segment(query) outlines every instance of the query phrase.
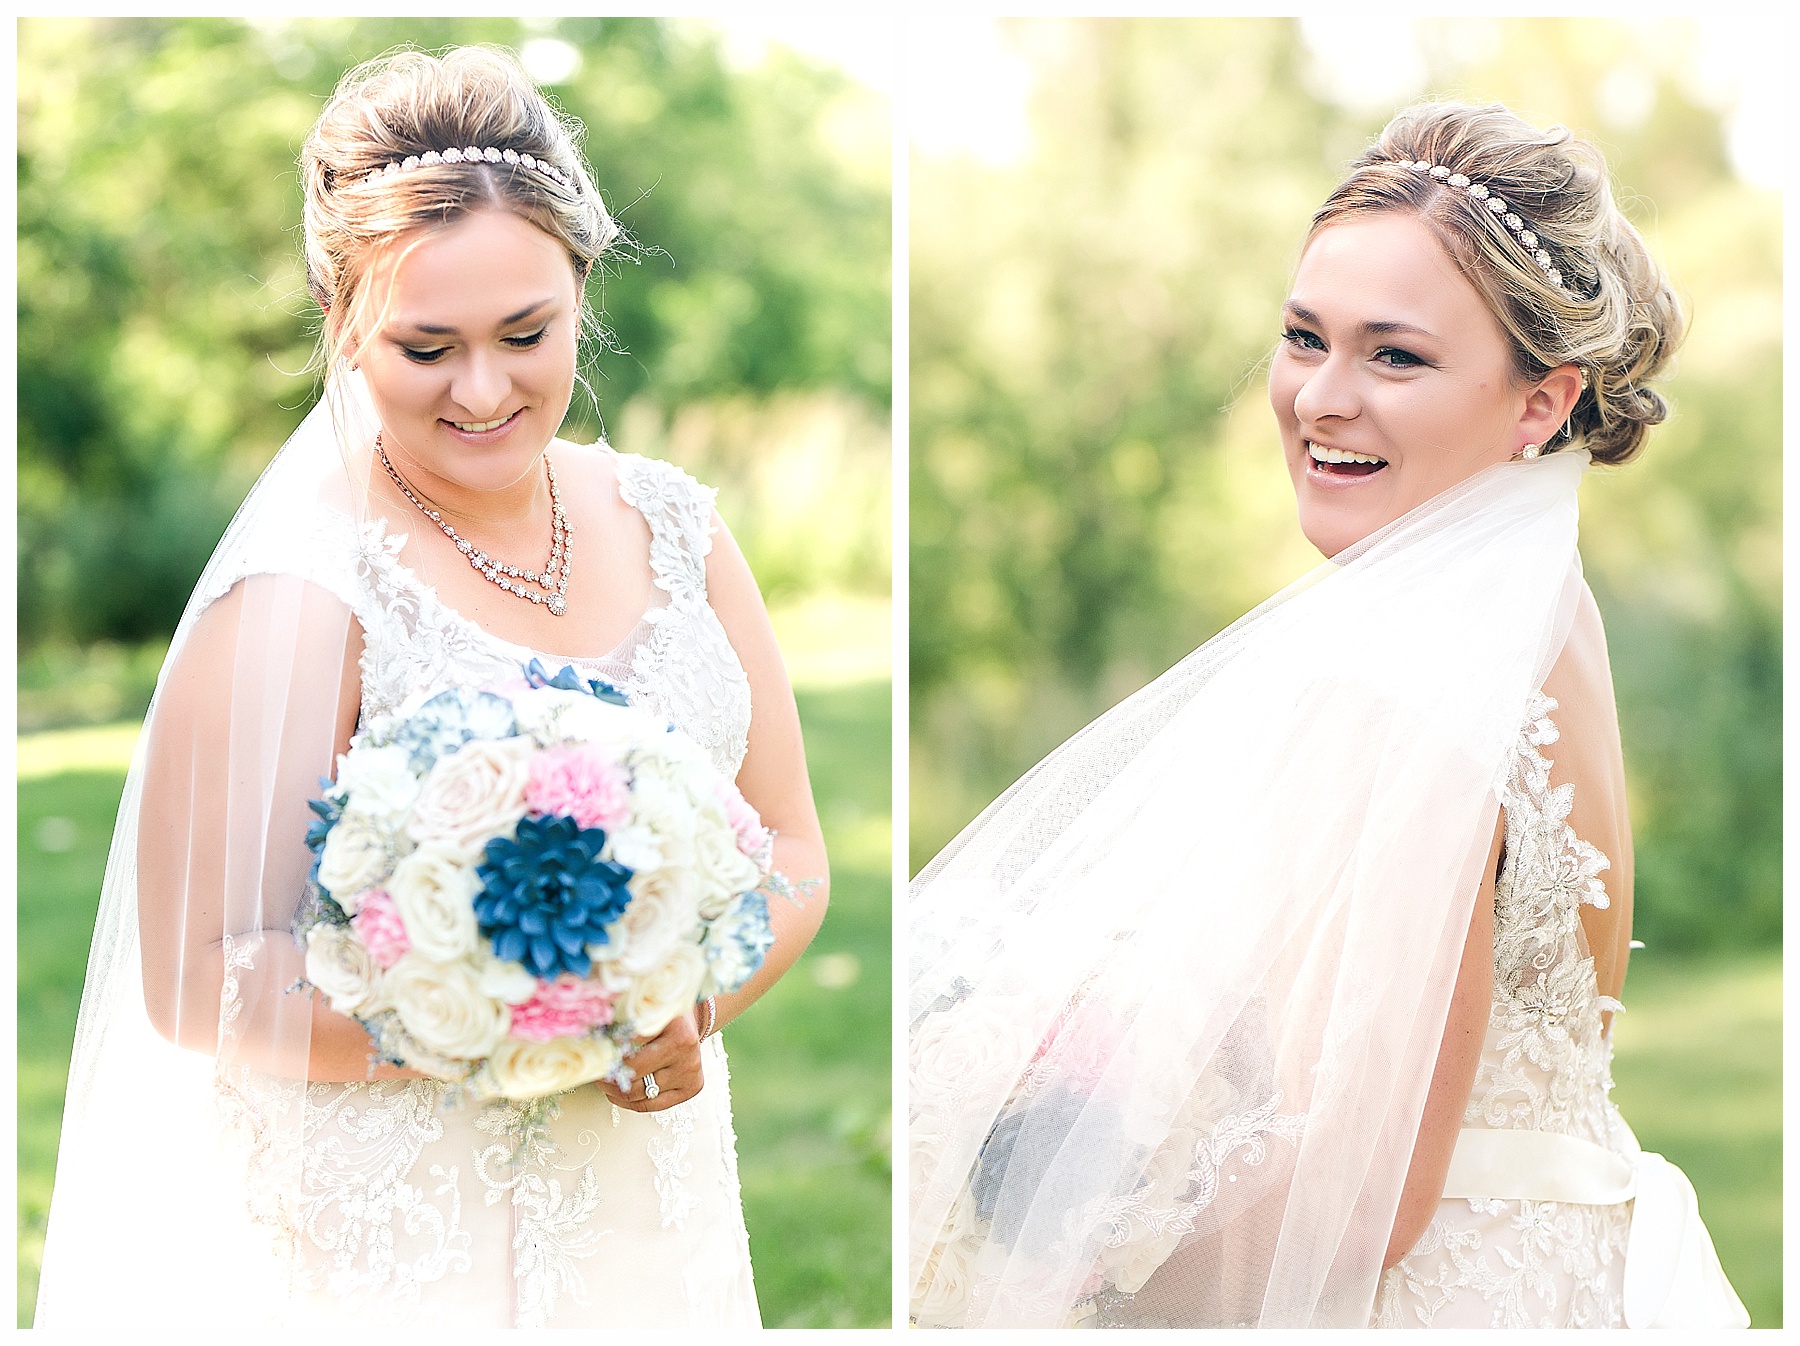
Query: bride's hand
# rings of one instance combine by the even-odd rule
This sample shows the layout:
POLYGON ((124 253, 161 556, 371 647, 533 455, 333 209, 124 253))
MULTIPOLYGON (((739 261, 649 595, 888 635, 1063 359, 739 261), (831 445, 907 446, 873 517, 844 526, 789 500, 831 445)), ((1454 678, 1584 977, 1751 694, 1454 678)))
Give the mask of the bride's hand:
POLYGON ((703 1085, 699 1029, 694 1013, 690 1011, 679 1015, 656 1037, 642 1044, 625 1057, 625 1062, 635 1074, 629 1091, 622 1091, 609 1081, 599 1082, 599 1087, 613 1103, 620 1107, 639 1112, 660 1111, 692 1098, 699 1093, 703 1085), (653 1075, 656 1087, 655 1098, 647 1098, 646 1085, 653 1075))

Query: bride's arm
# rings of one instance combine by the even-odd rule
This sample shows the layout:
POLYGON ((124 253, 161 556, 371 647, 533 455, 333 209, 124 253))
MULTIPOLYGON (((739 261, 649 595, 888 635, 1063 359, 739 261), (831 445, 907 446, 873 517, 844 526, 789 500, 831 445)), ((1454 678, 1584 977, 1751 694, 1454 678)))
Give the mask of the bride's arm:
POLYGON ((292 576, 254 576, 238 584, 199 616, 162 683, 149 724, 137 835, 138 922, 145 1003, 151 1023, 168 1040, 208 1055, 221 1055, 221 1007, 228 969, 236 982, 228 1059, 291 1078, 349 1080, 411 1076, 391 1066, 371 1066, 371 1040, 354 1020, 331 1011, 319 997, 290 990, 304 974, 304 959, 289 930, 312 860, 303 840, 311 816, 306 806, 354 732, 360 700, 361 629, 344 605, 324 591, 292 576))
POLYGON ((753 711, 746 754, 736 784, 766 826, 776 831, 775 868, 796 884, 810 880, 810 886, 793 901, 775 897, 768 906, 776 940, 761 968, 740 991, 717 997, 717 1024, 728 1022, 768 990, 800 957, 819 929, 828 904, 829 874, 824 842, 810 784, 795 699, 760 592, 737 543, 715 513, 713 546, 707 559, 707 597, 748 677, 753 711))
POLYGON ((1440 1049, 1383 1265, 1390 1268, 1403 1258, 1424 1234, 1443 1192, 1453 1151, 1475 1080, 1492 1002, 1494 888, 1504 840, 1505 814, 1500 814, 1467 934, 1440 1049))

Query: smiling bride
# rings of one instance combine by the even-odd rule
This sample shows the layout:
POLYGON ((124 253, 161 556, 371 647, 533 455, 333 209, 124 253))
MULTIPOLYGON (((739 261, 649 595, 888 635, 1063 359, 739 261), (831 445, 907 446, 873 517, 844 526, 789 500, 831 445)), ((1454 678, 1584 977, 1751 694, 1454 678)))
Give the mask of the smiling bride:
MULTIPOLYGON (((383 57, 346 74, 301 151, 308 286, 323 315, 324 395, 249 495, 203 573, 171 646, 118 813, 77 1032, 37 1309, 38 1326, 146 1326, 757 1327, 721 1031, 795 962, 824 916, 826 860, 791 690, 755 581, 706 489, 673 465, 556 438, 572 397, 589 280, 620 234, 578 152, 578 135, 504 52, 466 48, 383 57), (404 843, 368 829, 311 870, 308 800, 370 722, 450 689, 504 687, 535 659, 605 681, 686 737, 778 834, 775 863, 804 889, 772 907, 773 946, 747 984, 697 1002, 694 981, 662 976, 697 921, 709 856, 665 801, 651 828, 668 864, 630 877, 629 906, 595 943, 546 924, 597 861, 596 826, 557 859, 518 928, 570 954, 615 956, 655 1035, 629 1042, 628 1075, 553 1092, 548 1110, 473 1101, 386 1056, 299 951, 292 923, 315 874, 359 871, 326 886, 348 894, 385 879, 404 843)), ((451 1055, 479 1024, 584 1009, 581 1027, 600 1025, 591 984, 537 979, 498 953, 479 964, 479 995, 462 996, 410 955, 390 900, 385 943, 451 1055)), ((458 826, 485 837, 511 804, 478 759, 453 801, 458 826)), ((370 952, 338 982, 373 978, 370 952)), ((739 800, 729 825, 756 826, 739 800)))
POLYGON ((1631 840, 1606 639, 1577 554, 1577 489, 1589 464, 1631 460, 1667 410, 1650 386, 1679 344, 1683 318, 1665 278, 1612 200, 1601 155, 1560 128, 1540 132, 1501 108, 1424 104, 1395 118, 1314 216, 1285 305, 1268 387, 1304 534, 1329 560, 1071 739, 992 804, 915 882, 911 911, 911 1279, 914 1322, 942 1326, 1747 1326, 1680 1171, 1642 1148, 1610 1100, 1611 1016, 1621 1005, 1631 930, 1631 840))

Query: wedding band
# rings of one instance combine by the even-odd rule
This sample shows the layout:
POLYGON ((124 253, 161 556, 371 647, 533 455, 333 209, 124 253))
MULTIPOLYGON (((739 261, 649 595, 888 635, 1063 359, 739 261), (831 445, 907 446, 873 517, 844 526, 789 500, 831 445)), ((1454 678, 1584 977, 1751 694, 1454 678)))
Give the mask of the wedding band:
POLYGON ((646 1100, 653 1100, 659 1095, 660 1091, 653 1072, 646 1074, 644 1078, 644 1091, 646 1100))

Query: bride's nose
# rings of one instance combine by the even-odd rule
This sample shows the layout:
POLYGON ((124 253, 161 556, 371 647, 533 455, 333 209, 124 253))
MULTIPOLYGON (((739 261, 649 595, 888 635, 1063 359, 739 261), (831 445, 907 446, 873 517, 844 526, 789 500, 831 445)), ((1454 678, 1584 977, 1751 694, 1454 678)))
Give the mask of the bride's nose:
POLYGON ((1294 396, 1294 414, 1303 423, 1316 423, 1327 418, 1352 419, 1360 412, 1360 401, 1355 388, 1353 374, 1343 359, 1335 354, 1312 369, 1294 396))
POLYGON ((476 349, 458 363, 453 375, 450 391, 453 401, 475 421, 484 421, 501 410, 510 388, 510 380, 499 362, 486 352, 476 349))

